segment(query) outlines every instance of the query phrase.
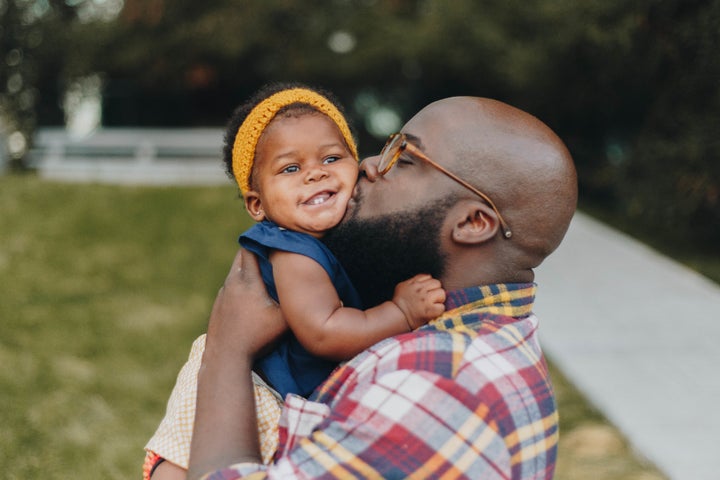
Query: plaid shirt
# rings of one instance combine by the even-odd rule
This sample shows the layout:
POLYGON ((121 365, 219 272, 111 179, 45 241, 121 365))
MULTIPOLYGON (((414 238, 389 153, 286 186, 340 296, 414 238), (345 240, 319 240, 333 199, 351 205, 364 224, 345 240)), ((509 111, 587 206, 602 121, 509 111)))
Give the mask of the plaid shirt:
POLYGON ((538 319, 531 313, 535 290, 534 284, 504 284, 472 288, 448 293, 447 309, 444 315, 419 330, 382 341, 338 368, 318 390, 311 401, 292 395, 287 397, 280 423, 280 447, 271 466, 243 463, 207 475, 210 480, 279 478, 431 478, 508 479, 549 479, 553 477, 558 439, 558 420, 556 405, 545 362, 536 335, 538 319))

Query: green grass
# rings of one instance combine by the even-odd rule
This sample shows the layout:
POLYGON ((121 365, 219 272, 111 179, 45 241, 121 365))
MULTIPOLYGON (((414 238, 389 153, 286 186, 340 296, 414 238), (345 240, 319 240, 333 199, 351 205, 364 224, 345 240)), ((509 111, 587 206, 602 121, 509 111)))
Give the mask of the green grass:
POLYGON ((29 176, 0 177, 0 351, 0 463, 4 470, 3 478, 89 478, 98 474, 104 478, 139 478, 142 448, 159 421, 176 373, 188 353, 191 339, 205 330, 207 314, 235 251, 237 235, 248 223, 233 187, 219 188, 136 188, 48 183, 29 176))
MULTIPOLYGON (((0 176, 0 431, 0 463, 3 467, 2 479, 81 479, 98 478, 117 479, 140 478, 143 446, 160 421, 177 372, 187 356, 192 339, 204 331, 211 304, 235 253, 237 234, 249 224, 233 186, 210 188, 141 188, 44 182, 30 175, 0 176)), ((553 375, 560 405, 562 437, 557 479, 648 479, 662 478, 629 451, 621 436, 555 371, 553 375), (587 451, 587 438, 595 443, 600 434, 603 448, 587 451)))

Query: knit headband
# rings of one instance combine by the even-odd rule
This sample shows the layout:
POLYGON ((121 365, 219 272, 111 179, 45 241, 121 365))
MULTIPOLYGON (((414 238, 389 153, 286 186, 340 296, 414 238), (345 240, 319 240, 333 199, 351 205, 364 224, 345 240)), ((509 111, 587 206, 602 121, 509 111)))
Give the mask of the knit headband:
POLYGON ((344 117, 337 108, 325 97, 311 90, 300 88, 294 88, 281 91, 270 96, 253 108, 239 128, 233 145, 232 156, 232 165, 234 175, 242 194, 245 195, 250 189, 249 182, 254 160, 257 142, 265 129, 281 108, 296 103, 308 104, 327 116, 337 125, 344 139, 354 158, 358 158, 357 149, 348 125, 344 117))

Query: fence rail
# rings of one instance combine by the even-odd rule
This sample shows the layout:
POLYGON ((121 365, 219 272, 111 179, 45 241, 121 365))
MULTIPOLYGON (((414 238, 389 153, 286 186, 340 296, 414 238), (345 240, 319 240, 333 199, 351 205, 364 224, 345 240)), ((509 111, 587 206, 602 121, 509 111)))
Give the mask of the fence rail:
POLYGON ((82 138, 74 138, 61 128, 43 128, 36 133, 34 148, 30 152, 30 165, 38 170, 40 177, 54 180, 127 184, 186 184, 207 185, 229 183, 221 159, 223 129, 102 129, 82 138))

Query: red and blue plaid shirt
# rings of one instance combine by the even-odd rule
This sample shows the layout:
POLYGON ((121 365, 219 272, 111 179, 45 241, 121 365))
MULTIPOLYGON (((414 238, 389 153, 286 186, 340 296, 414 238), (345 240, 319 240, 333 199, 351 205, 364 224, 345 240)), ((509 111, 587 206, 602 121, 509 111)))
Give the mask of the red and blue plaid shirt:
POLYGON ((558 442, 558 415, 547 368, 537 338, 537 318, 531 313, 535 291, 534 284, 505 284, 479 287, 449 292, 444 315, 419 330, 382 341, 337 369, 315 394, 312 401, 290 395, 286 400, 280 424, 280 447, 273 465, 268 466, 242 463, 206 476, 211 480, 277 478, 384 478, 549 479, 553 477, 558 442))

